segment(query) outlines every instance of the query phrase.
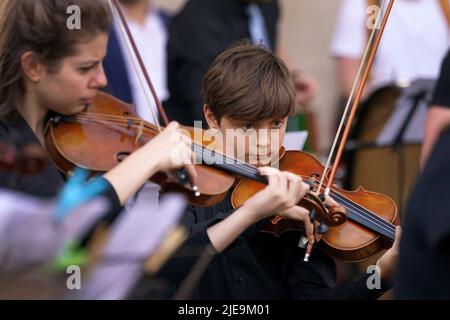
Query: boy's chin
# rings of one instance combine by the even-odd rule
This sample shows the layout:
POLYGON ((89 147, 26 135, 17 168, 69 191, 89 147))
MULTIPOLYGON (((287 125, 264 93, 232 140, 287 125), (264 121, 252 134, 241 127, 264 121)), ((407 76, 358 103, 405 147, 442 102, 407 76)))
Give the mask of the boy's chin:
POLYGON ((264 162, 265 163, 259 162, 258 162, 254 165, 259 168, 264 167, 270 166, 270 163, 268 164, 264 162))
POLYGON ((266 157, 264 158, 260 158, 254 159, 256 158, 250 159, 248 163, 257 167, 273 166, 271 165, 273 165, 275 161, 270 157, 266 157))

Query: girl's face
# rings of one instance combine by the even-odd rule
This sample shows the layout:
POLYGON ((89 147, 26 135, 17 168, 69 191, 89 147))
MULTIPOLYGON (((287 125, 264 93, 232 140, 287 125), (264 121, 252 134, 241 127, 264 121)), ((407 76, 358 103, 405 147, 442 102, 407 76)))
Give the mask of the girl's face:
POLYGON ((103 87, 107 85, 107 80, 103 69, 102 62, 106 54, 107 42, 108 38, 107 34, 100 34, 86 43, 78 44, 76 48, 77 52, 74 56, 67 57, 62 60, 61 65, 57 72, 50 72, 44 66, 40 79, 36 84, 35 88, 39 106, 47 110, 56 112, 65 115, 69 115, 78 113, 84 110, 85 106, 92 102, 99 88, 103 87))

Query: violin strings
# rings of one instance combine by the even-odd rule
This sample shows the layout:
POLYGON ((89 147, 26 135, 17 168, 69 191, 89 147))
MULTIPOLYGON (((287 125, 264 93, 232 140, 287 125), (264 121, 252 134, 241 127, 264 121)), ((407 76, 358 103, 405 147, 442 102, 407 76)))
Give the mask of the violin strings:
POLYGON ((209 149, 195 143, 193 147, 196 154, 201 154, 204 160, 218 167, 244 176, 258 181, 265 182, 265 181, 260 174, 258 169, 241 161, 237 159, 230 158, 224 155, 213 150, 209 149), (216 161, 218 159, 221 161, 216 161), (214 156, 211 154, 214 153, 214 156))
MULTIPOLYGON (((150 127, 155 125, 148 122, 138 117, 131 117, 127 116, 127 117, 116 115, 110 115, 98 113, 86 112, 82 112, 77 115, 77 117, 80 116, 90 118, 100 118, 106 120, 118 120, 127 122, 130 121, 143 122, 150 127)), ((159 132, 158 128, 154 128, 155 132, 159 132)))
POLYGON ((394 240, 395 236, 395 226, 394 226, 385 220, 380 218, 364 208, 360 208, 353 203, 348 201, 348 199, 337 193, 332 191, 332 193, 339 204, 343 205, 348 207, 345 207, 356 216, 348 216, 353 220, 367 227, 371 227, 372 230, 382 234, 394 240))
MULTIPOLYGON (((332 190, 334 196, 339 198, 341 201, 345 201, 349 206, 351 206, 361 212, 361 211, 368 216, 373 219, 378 221, 378 222, 383 224, 387 227, 395 230, 395 226, 387 221, 374 214, 374 213, 367 209, 356 203, 352 200, 348 198, 336 191, 332 190)), ((313 181, 317 183, 317 180, 313 181)))
MULTIPOLYGON (((385 226, 390 228, 395 229, 395 226, 387 221, 374 214, 374 213, 367 209, 356 203, 352 200, 348 198, 336 191, 332 190, 333 194, 335 197, 339 197, 341 201, 346 201, 347 204, 360 211, 361 211, 367 215, 381 223, 385 224, 385 226)), ((317 181, 318 180, 314 181, 317 182, 317 181)))
POLYGON ((76 119, 90 120, 95 121, 100 121, 118 123, 124 126, 125 127, 142 126, 143 124, 144 129, 146 129, 152 133, 156 134, 160 133, 157 129, 153 127, 153 125, 142 120, 138 122, 130 122, 120 117, 115 118, 105 117, 99 114, 98 114, 94 116, 80 115, 76 116, 76 119), (110 118, 110 120, 107 119, 110 118))
POLYGON ((97 124, 106 126, 107 127, 115 130, 122 134, 127 134, 125 135, 131 136, 131 134, 125 129, 121 126, 117 126, 116 124, 106 121, 99 120, 93 119, 84 119, 81 118, 77 119, 80 123, 84 123, 93 122, 97 124))
MULTIPOLYGON (((345 209, 354 210, 349 212, 355 214, 355 217, 349 216, 349 217, 360 221, 356 221, 367 227, 371 227, 367 223, 373 225, 373 230, 383 234, 385 233, 379 231, 386 231, 387 234, 385 234, 387 236, 393 240, 395 237, 395 226, 391 223, 381 218, 369 210, 363 207, 336 191, 331 190, 331 195, 338 200, 337 202, 347 207, 345 209)), ((316 179, 314 182, 318 182, 316 179)))

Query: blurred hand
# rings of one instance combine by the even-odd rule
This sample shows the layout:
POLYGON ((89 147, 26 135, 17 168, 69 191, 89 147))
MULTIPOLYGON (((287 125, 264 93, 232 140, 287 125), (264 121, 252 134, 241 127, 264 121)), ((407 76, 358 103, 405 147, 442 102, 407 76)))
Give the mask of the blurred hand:
POLYGON ((380 269, 380 273, 382 278, 391 282, 394 275, 398 257, 398 252, 399 244, 401 236, 401 227, 397 225, 395 235, 395 239, 392 247, 383 254, 379 259, 376 264, 380 269))
POLYGON ((293 81, 296 92, 295 99, 296 103, 303 105, 310 103, 312 99, 316 96, 317 92, 317 84, 315 80, 310 76, 300 71, 293 71, 292 74, 293 81))

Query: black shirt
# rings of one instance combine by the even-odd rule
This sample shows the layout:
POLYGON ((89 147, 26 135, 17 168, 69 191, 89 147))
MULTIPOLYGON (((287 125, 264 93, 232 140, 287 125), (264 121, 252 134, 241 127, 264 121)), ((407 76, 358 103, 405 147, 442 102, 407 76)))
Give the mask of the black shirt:
MULTIPOLYGON (((202 120, 205 125, 202 109, 203 103, 201 92, 201 83, 207 69, 217 55, 231 45, 241 40, 250 38, 245 0, 189 0, 179 14, 174 17, 169 28, 169 37, 167 49, 168 69, 168 86, 171 98, 165 102, 165 108, 170 119, 192 127, 195 120, 202 120)), ((277 39, 277 24, 279 13, 278 1, 271 0, 260 5, 265 20, 270 42, 276 48, 277 39)))
POLYGON ((450 54, 450 50, 446 56, 442 63, 440 75, 437 83, 432 101, 430 105, 435 105, 442 106, 450 108, 450 54))
MULTIPOLYGON (((377 297, 387 289, 386 283, 382 280, 381 290, 369 290, 366 285, 366 281, 369 275, 361 275, 358 280, 352 283, 336 286, 336 266, 333 259, 321 249, 320 244, 315 246, 309 262, 303 262, 305 250, 298 247, 300 233, 295 231, 284 232, 278 239, 270 234, 259 232, 268 220, 263 220, 248 229, 228 248, 213 259, 200 281, 194 296, 197 299, 372 299, 377 297)), ((183 220, 190 230, 190 237, 181 250, 189 253, 189 248, 210 245, 207 229, 225 218, 233 212, 229 195, 224 201, 210 208, 190 207, 186 213, 183 220)), ((178 283, 182 281, 197 260, 197 256, 178 253, 163 269, 160 276, 178 283)))
POLYGON ((410 197, 405 214, 403 224, 402 239, 400 244, 399 261, 397 269, 396 288, 396 297, 400 299, 450 299, 450 207, 447 202, 450 194, 450 173, 449 169, 450 159, 450 129, 446 129, 443 133, 435 146, 419 179, 410 197))

